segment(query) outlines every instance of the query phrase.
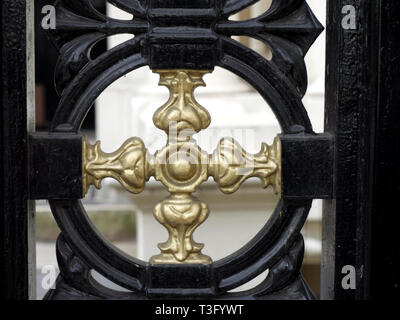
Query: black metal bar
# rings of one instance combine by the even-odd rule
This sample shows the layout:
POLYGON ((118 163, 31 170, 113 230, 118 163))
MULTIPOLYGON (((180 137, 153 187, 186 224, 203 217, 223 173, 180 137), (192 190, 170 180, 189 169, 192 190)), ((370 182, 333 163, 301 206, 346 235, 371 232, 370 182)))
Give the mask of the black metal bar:
MULTIPOLYGON (((371 274, 370 264, 371 254, 371 216, 373 212, 371 207, 373 180, 372 176, 374 160, 374 140, 376 117, 377 84, 380 71, 378 71, 380 46, 380 1, 358 0, 327 0, 327 72, 326 95, 326 130, 335 136, 334 200, 327 200, 324 205, 322 263, 322 288, 321 298, 326 299, 369 299, 371 274), (346 271, 345 266, 355 267, 356 280, 354 289, 342 285, 343 278, 351 271, 346 271), (350 22, 352 12, 355 12, 355 26, 350 22), (343 10, 344 6, 351 6, 343 10)), ((397 1, 385 1, 392 3, 397 1)))
POLYGON ((149 265, 147 268, 147 276, 146 293, 147 297, 153 299, 164 298, 167 293, 169 298, 184 298, 189 296, 194 297, 213 298, 215 295, 215 286, 212 265, 149 265))
POLYGON ((295 199, 299 200, 316 199, 327 199, 332 198, 333 192, 333 166, 334 148, 332 136, 330 134, 308 135, 301 133, 297 134, 281 135, 280 138, 282 146, 282 197, 286 199, 295 199))
POLYGON ((400 117, 400 97, 399 93, 400 79, 400 2, 395 0, 381 2, 381 26, 379 50, 379 75, 377 111, 377 124, 375 132, 374 190, 373 190, 371 248, 370 298, 389 299, 400 295, 400 246, 398 238, 398 230, 400 223, 400 205, 398 198, 400 191, 400 170, 399 166, 400 152, 400 127, 399 123, 400 117))
POLYGON ((78 134, 52 133, 54 134, 42 133, 29 135, 29 199, 48 199, 52 200, 57 199, 79 199, 83 197, 82 178, 82 136, 78 134))
POLYGON ((147 42, 144 47, 143 55, 148 57, 150 69, 166 69, 177 68, 200 69, 210 70, 214 68, 220 54, 219 38, 212 30, 212 26, 217 22, 218 16, 218 7, 221 1, 218 0, 214 1, 150 1, 147 14, 150 25, 150 31, 147 36, 147 42))
POLYGON ((1 166, 0 175, 0 206, 1 210, 0 217, 0 259, 1 263, 0 282, 1 298, 6 299, 29 299, 28 238, 28 205, 27 150, 27 120, 26 29, 26 0, 2 0, 1 5, 1 11, 0 16, 1 22, 1 64, 1 88, 0 92, 1 100, 0 148, 1 152, 0 161, 1 166))

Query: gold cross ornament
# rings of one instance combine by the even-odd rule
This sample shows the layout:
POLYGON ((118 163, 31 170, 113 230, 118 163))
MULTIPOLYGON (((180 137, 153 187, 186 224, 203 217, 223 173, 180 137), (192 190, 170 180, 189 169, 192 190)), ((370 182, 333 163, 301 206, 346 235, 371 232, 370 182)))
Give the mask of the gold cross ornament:
POLYGON ((272 146, 263 143, 260 153, 253 155, 249 154, 235 141, 231 138, 222 139, 214 153, 210 155, 203 151, 193 139, 193 135, 208 127, 211 121, 208 111, 195 100, 194 91, 198 86, 205 86, 203 76, 211 71, 191 70, 157 70, 160 77, 160 84, 169 88, 170 94, 168 102, 156 111, 153 118, 154 124, 160 129, 166 132, 168 137, 167 145, 153 155, 149 154, 140 138, 130 138, 116 151, 109 154, 100 150, 100 142, 90 146, 85 137, 83 143, 83 188, 85 196, 90 185, 101 188, 101 180, 107 177, 115 178, 123 187, 132 193, 141 193, 152 175, 170 191, 170 196, 158 204, 154 210, 154 217, 169 231, 169 240, 158 245, 161 253, 151 258, 150 264, 210 264, 213 260, 201 252, 204 245, 193 241, 193 231, 208 218, 209 206, 192 195, 198 186, 212 176, 223 193, 234 193, 245 180, 251 177, 257 177, 261 179, 265 188, 272 184, 276 193, 280 193, 281 185, 281 147, 279 138, 276 138, 272 146))

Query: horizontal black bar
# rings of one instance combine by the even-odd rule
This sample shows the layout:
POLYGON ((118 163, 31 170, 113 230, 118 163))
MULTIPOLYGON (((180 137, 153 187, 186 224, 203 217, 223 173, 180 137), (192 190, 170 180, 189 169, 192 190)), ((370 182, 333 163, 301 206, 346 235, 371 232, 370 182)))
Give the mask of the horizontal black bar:
MULTIPOLYGON (((30 135, 29 156, 30 199, 82 199, 82 136, 77 134, 58 133, 54 134, 43 133, 30 135)), ((282 197, 289 199, 323 199, 332 198, 333 182, 333 143, 332 136, 328 134, 314 135, 296 134, 292 135, 281 135, 282 149, 282 197)))
POLYGON ((30 199, 34 200, 41 199, 47 199, 51 200, 60 199, 79 199, 83 197, 82 184, 82 136, 78 134, 58 133, 37 133, 29 136, 29 173, 30 199))
POLYGON ((215 280, 212 265, 202 264, 186 264, 181 265, 167 264, 161 265, 149 265, 147 269, 146 290, 147 297, 154 299, 166 297, 166 294, 170 298, 181 298, 186 296, 205 297, 211 297, 215 295, 215 280))
POLYGON ((302 134, 280 135, 282 146, 282 197, 288 199, 327 199, 333 197, 333 171, 334 155, 333 140, 332 136, 328 134, 308 135, 301 133, 302 134))
POLYGON ((207 9, 211 7, 215 7, 218 4, 220 4, 221 0, 195 0, 197 1, 189 0, 150 0, 149 3, 149 8, 163 8, 196 9, 207 9))
POLYGON ((166 43, 189 44, 203 44, 201 43, 213 44, 218 41, 218 37, 211 31, 204 28, 180 27, 154 27, 152 31, 148 36, 151 43, 166 43))
POLYGON ((215 9, 191 9, 173 8, 167 9, 161 8, 157 8, 159 9, 154 9, 148 10, 148 19, 163 19, 161 20, 169 19, 189 19, 187 18, 197 19, 201 18, 206 19, 217 19, 218 15, 215 9))

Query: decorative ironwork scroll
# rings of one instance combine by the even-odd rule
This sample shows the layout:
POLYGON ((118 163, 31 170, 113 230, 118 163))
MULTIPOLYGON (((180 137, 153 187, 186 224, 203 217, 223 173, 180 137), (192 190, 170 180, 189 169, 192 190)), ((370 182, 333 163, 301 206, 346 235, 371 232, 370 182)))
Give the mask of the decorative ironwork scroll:
POLYGON ((215 262, 201 254, 202 245, 193 242, 192 234, 196 227, 204 221, 209 213, 206 205, 191 195, 199 184, 212 175, 224 193, 235 192, 246 178, 254 176, 261 178, 265 186, 272 184, 280 190, 280 138, 271 147, 263 144, 261 152, 256 155, 249 155, 233 140, 223 140, 212 155, 205 154, 192 138, 192 134, 206 128, 210 122, 208 112, 196 102, 192 93, 196 87, 203 84, 202 76, 217 66, 227 69, 241 77, 254 87, 273 109, 285 136, 315 137, 310 121, 301 100, 307 88, 307 75, 304 60, 306 52, 323 29, 304 0, 274 0, 270 8, 257 18, 245 21, 231 21, 228 17, 253 4, 258 0, 203 0, 189 1, 131 0, 108 0, 115 6, 134 15, 133 19, 124 21, 111 18, 96 11, 89 0, 56 0, 57 26, 50 34, 60 53, 55 75, 56 88, 61 97, 57 112, 52 123, 51 135, 69 134, 77 135, 87 113, 100 93, 112 83, 129 72, 146 65, 161 75, 160 84, 170 88, 170 99, 154 116, 154 125, 170 134, 166 147, 154 155, 149 155, 140 139, 132 138, 113 154, 102 153, 99 144, 92 146, 83 140, 83 156, 82 178, 84 192, 91 183, 100 188, 100 181, 106 177, 114 177, 130 192, 139 193, 150 176, 154 176, 167 187, 171 196, 155 207, 155 216, 169 231, 169 240, 160 246, 161 254, 148 263, 127 256, 115 250, 92 227, 79 200, 50 200, 52 211, 62 232, 58 240, 57 249, 60 272, 57 288, 48 292, 47 299, 145 299, 186 296, 226 299, 238 298, 253 299, 313 299, 312 294, 300 274, 305 244, 300 233, 311 205, 311 198, 281 199, 274 213, 265 226, 245 247, 230 256, 215 262), (127 33, 136 36, 92 60, 90 49, 99 41, 111 35, 127 33), (266 43, 272 49, 272 59, 269 60, 230 37, 242 35, 250 36, 266 43), (125 293, 117 292, 99 285, 90 275, 91 268, 131 292, 125 293), (251 280, 269 268, 269 274, 261 284, 250 290, 237 293, 227 292, 251 280), (192 151, 187 158, 180 158, 174 163, 168 162, 169 156, 188 149, 192 151), (235 174, 240 166, 239 157, 253 163, 252 169, 235 174), (195 159, 200 162, 194 165, 189 159, 195 159), (172 139, 171 130, 178 134, 172 139))

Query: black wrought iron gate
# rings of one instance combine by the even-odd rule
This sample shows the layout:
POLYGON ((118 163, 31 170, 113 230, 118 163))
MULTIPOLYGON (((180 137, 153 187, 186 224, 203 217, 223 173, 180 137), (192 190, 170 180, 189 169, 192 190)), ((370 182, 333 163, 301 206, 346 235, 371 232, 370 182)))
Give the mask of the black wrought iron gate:
POLYGON ((7 298, 23 299, 29 296, 29 268, 28 199, 49 199, 54 216, 62 232, 57 241, 57 255, 60 272, 56 288, 47 294, 46 299, 162 299, 166 298, 245 299, 314 299, 300 272, 305 244, 300 232, 314 198, 325 199, 322 298, 363 299, 397 291, 399 278, 394 258, 399 255, 394 240, 396 216, 385 213, 397 187, 396 178, 399 172, 384 136, 399 138, 399 129, 392 124, 398 112, 394 107, 398 99, 393 88, 399 81, 399 45, 395 43, 400 6, 396 1, 328 0, 328 13, 326 134, 315 134, 301 100, 308 88, 304 56, 323 29, 304 0, 274 0, 265 14, 247 21, 232 21, 228 18, 258 0, 108 0, 114 5, 134 16, 129 22, 112 19, 96 11, 89 0, 56 0, 57 25, 50 35, 61 53, 54 75, 60 102, 49 134, 28 133, 26 108, 27 94, 26 16, 27 6, 23 0, 4 0, 2 4, 1 23, 2 107, 1 162, 2 212, 1 255, 3 259, 1 280, 2 295, 7 298), (80 126, 95 100, 108 85, 129 72, 146 65, 160 75, 160 84, 170 88, 170 100, 154 114, 154 124, 169 135, 166 146, 154 155, 149 154, 139 138, 131 138, 113 154, 102 153, 99 145, 91 146, 80 133, 80 126), (277 117, 282 129, 273 146, 264 145, 258 155, 249 155, 233 140, 223 140, 212 155, 205 154, 191 136, 207 127, 211 121, 208 112, 194 100, 194 89, 203 84, 202 76, 218 66, 230 70, 251 84, 268 103, 277 117), (147 262, 127 257, 116 251, 94 230, 79 199, 83 198, 89 185, 99 186, 104 177, 114 177, 130 192, 140 193, 151 175, 162 182, 172 195, 155 207, 155 216, 169 231, 170 239, 160 246, 161 253, 147 262), (256 176, 281 194, 281 199, 272 217, 250 243, 229 257, 215 262, 201 253, 202 245, 193 241, 192 232, 208 217, 207 205, 191 195, 210 175, 225 193, 235 192, 246 178, 256 176), (108 36, 121 33, 135 34, 133 38, 94 59, 90 58, 90 47, 108 36), (265 42, 272 50, 272 59, 268 60, 233 39, 237 35, 246 35, 265 42), (354 266, 357 272, 356 288, 348 290, 341 285, 342 268, 347 265, 354 266), (131 292, 122 293, 103 287, 90 276, 92 269, 131 292), (261 284, 250 290, 238 293, 229 292, 268 269, 270 273, 261 284), (345 28, 342 22, 345 5, 355 8, 355 28, 345 28), (239 176, 235 169, 249 169, 232 155, 236 152, 252 164, 252 170, 239 176), (377 281, 381 271, 387 281, 377 281), (388 183, 383 193, 382 178, 388 183), (180 156, 187 154, 191 150, 189 159, 180 156), (176 154, 177 162, 170 161, 176 154))

